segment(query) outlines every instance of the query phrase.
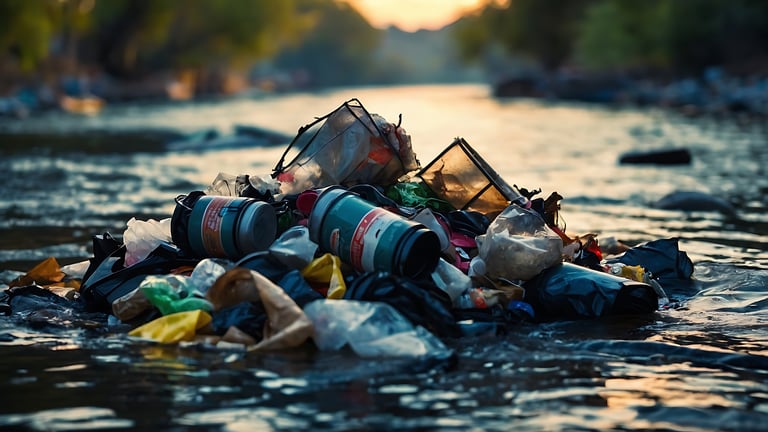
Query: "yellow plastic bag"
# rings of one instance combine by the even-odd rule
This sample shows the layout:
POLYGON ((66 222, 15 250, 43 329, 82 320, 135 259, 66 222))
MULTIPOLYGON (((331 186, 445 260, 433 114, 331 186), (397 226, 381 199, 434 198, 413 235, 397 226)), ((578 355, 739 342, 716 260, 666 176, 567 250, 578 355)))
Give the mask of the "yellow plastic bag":
POLYGON ((211 315, 201 310, 193 310, 195 311, 182 312, 166 315, 143 325, 129 332, 129 336, 144 338, 153 340, 162 343, 176 343, 182 341, 189 341, 193 339, 197 330, 209 324, 212 319, 211 315))
POLYGON ((341 261, 339 257, 330 253, 325 253, 308 264, 305 268, 301 270, 301 275, 317 290, 324 293, 328 299, 342 299, 345 293, 346 287, 341 269, 341 261))

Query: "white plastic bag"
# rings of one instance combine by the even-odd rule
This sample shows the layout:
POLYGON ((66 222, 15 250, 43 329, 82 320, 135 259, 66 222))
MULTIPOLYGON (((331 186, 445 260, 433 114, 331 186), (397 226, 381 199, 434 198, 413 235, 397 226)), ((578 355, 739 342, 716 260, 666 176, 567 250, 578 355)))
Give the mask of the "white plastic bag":
POLYGON ((542 218, 534 211, 522 208, 514 204, 509 206, 493 220, 485 234, 477 237, 478 247, 478 255, 485 264, 486 275, 492 279, 521 280, 530 280, 544 270, 562 261, 563 249, 562 239, 552 230, 548 227, 542 218))
POLYGON ((315 300, 306 306, 304 311, 314 325, 313 339, 320 350, 337 350, 348 344, 360 357, 418 357, 443 354, 449 350, 439 339, 422 327, 413 325, 395 309, 386 303, 351 300, 315 300))
POLYGON ((445 259, 440 258, 436 267, 431 276, 432 280, 437 286, 448 294, 454 306, 458 306, 456 302, 459 297, 473 287, 471 278, 455 266, 449 263, 445 259))
POLYGON ((127 228, 123 235, 123 241, 126 247, 125 262, 126 267, 134 264, 145 259, 148 255, 162 243, 168 243, 172 242, 171 233, 171 219, 167 218, 159 221, 152 219, 145 221, 138 220, 132 217, 127 223, 127 228))
POLYGON ((298 225, 288 229, 279 237, 275 240, 269 248, 270 254, 283 264, 294 269, 301 269, 306 267, 314 258, 319 245, 310 240, 309 236, 308 227, 298 225))
POLYGON ((206 195, 240 197, 249 186, 263 195, 275 195, 279 193, 280 183, 268 175, 247 175, 243 174, 235 176, 235 175, 220 172, 205 191, 206 195))

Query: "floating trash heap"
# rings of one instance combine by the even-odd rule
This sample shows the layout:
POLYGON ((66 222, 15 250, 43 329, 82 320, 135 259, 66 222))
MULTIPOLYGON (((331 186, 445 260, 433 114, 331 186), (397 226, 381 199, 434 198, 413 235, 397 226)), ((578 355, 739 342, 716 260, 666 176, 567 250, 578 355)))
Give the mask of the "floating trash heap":
POLYGON ((206 188, 175 197, 175 212, 164 220, 129 220, 121 238, 105 233, 93 236, 91 259, 61 268, 52 256, 12 282, 0 295, 1 312, 25 320, 40 319, 35 309, 55 310, 44 315, 47 324, 68 326, 79 323, 111 333, 127 333, 128 337, 167 344, 193 341, 218 347, 253 352, 309 346, 322 350, 337 350, 347 346, 363 357, 450 357, 452 352, 444 343, 448 338, 505 333, 524 323, 595 318, 612 315, 649 314, 672 305, 664 289, 692 280, 693 264, 674 238, 660 239, 631 247, 607 238, 600 245, 597 234, 570 235, 559 222, 560 196, 554 191, 544 200, 534 191, 507 184, 464 138, 457 138, 424 167, 417 159, 409 136, 401 126, 369 112, 354 98, 300 129, 270 174, 257 175, 220 173, 206 188))

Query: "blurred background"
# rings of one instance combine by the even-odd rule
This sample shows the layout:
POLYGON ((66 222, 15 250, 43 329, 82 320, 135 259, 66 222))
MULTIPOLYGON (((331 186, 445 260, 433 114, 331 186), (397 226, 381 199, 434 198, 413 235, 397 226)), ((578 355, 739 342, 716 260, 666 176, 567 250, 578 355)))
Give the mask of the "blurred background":
POLYGON ((676 306, 645 317, 522 325, 506 335, 480 334, 455 341, 459 363, 453 371, 416 373, 391 362, 340 354, 287 353, 265 356, 147 347, 111 337, 95 338, 79 326, 53 333, 47 309, 23 322, 0 318, 0 394, 14 394, 0 406, 0 430, 71 430, 132 428, 138 430, 586 430, 763 431, 768 421, 768 109, 768 0, 0 0, 0 288, 51 256, 61 265, 78 264, 93 257, 93 236, 107 233, 121 239, 130 221, 170 218, 178 195, 204 189, 219 173, 268 175, 299 128, 354 97, 392 123, 403 123, 423 167, 460 135, 509 183, 547 196, 555 192, 563 197, 559 223, 570 236, 597 233, 602 245, 613 239, 631 245, 672 237, 695 263, 695 286, 669 293, 676 306), (684 163, 621 163, 624 155, 657 156, 670 149, 687 154, 684 163))
POLYGON ((674 106, 695 114, 701 111, 767 113, 768 2, 757 0, 649 0, 640 2, 613 0, 454 0, 410 1, 341 0, 190 0, 182 4, 171 0, 1 0, 0 5, 0 115, 22 117, 39 110, 54 109, 91 113, 110 103, 140 100, 187 100, 234 95, 247 96, 345 86, 433 83, 489 83, 497 96, 517 96, 674 106))

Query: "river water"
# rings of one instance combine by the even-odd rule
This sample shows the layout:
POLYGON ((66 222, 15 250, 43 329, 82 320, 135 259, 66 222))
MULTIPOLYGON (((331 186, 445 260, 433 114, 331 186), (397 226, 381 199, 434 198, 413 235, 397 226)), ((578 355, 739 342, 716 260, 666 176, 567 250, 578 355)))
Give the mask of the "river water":
POLYGON ((632 244, 674 236, 695 263, 695 290, 677 295, 683 306, 644 317, 522 325, 512 334, 446 341, 460 356, 455 368, 432 368, 401 360, 364 360, 350 352, 318 353, 311 349, 260 355, 138 344, 119 334, 95 337, 86 326, 55 327, 0 318, 0 429, 50 430, 141 429, 190 430, 678 430, 764 430, 768 415, 768 131, 761 122, 685 118, 666 111, 625 109, 525 100, 502 101, 491 98, 487 87, 479 85, 350 88, 325 92, 187 104, 108 107, 100 116, 86 118, 52 113, 20 121, 1 120, 2 129, 18 132, 43 131, 51 136, 22 141, 5 134, 0 140, 0 284, 51 255, 64 265, 90 258, 90 236, 106 232, 121 235, 128 220, 170 217, 176 195, 206 187, 219 172, 268 174, 284 148, 235 149, 206 152, 169 153, 114 135, 78 145, 50 139, 94 129, 170 128, 186 134, 214 127, 226 133, 235 124, 259 125, 293 136, 298 128, 355 96, 370 110, 396 123, 399 113, 423 165, 457 137, 464 137, 509 183, 530 189, 541 188, 543 197, 556 190, 563 196, 561 213, 569 234, 596 233, 632 244), (730 201, 738 211, 735 217, 713 212, 687 212, 653 209, 652 202, 675 190, 703 191, 730 201), (622 152, 673 147, 690 148, 693 164, 667 167, 617 164, 622 152))

